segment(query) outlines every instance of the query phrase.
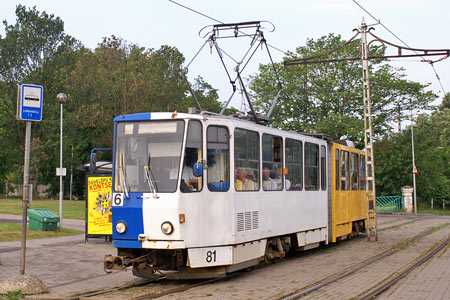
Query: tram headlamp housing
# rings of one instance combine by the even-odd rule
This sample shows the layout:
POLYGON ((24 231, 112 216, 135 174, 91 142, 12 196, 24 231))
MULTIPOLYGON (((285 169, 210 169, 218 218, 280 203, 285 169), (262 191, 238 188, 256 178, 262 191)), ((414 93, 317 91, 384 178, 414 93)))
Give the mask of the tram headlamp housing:
POLYGON ((174 229, 172 223, 168 221, 166 221, 162 223, 161 228, 162 232, 167 235, 168 235, 172 234, 174 229))
POLYGON ((125 222, 121 221, 119 221, 118 223, 117 221, 115 228, 118 233, 121 234, 125 233, 127 229, 127 226, 125 222))

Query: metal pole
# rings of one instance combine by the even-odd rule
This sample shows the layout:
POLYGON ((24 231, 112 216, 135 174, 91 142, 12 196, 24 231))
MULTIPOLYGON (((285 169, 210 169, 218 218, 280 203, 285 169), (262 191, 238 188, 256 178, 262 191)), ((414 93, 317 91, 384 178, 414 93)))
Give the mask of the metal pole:
POLYGON ((376 191, 375 184, 374 161, 373 141, 372 120, 372 115, 370 95, 369 68, 367 34, 368 29, 363 17, 361 25, 361 45, 363 85, 364 118, 364 131, 365 153, 366 190, 367 208, 367 228, 366 226, 367 240, 371 241, 371 232, 374 231, 374 241, 378 240, 376 212, 376 191))
POLYGON ((415 161, 414 142, 413 126, 412 115, 412 109, 411 98, 410 101, 410 115, 411 127, 411 131, 412 151, 412 158, 413 178, 413 191, 414 195, 413 197, 414 209, 414 213, 417 214, 417 207, 416 188, 416 175, 415 171, 416 171, 415 165, 415 161))
POLYGON ((71 155, 72 160, 71 162, 71 166, 70 173, 71 171, 70 178, 70 185, 69 190, 70 198, 68 199, 72 200, 72 192, 73 176, 73 145, 72 143, 71 150, 72 150, 71 155))
POLYGON ((25 151, 24 160, 24 178, 23 191, 22 214, 22 226, 21 247, 20 270, 20 274, 23 275, 25 274, 26 246, 27 219, 27 212, 29 200, 29 176, 30 154, 31 132, 31 121, 26 121, 25 151))
POLYGON ((59 209, 60 225, 60 229, 64 228, 63 227, 63 214, 62 210, 63 202, 63 176, 62 172, 63 164, 63 103, 60 104, 61 109, 60 116, 60 175, 60 184, 59 205, 59 209))

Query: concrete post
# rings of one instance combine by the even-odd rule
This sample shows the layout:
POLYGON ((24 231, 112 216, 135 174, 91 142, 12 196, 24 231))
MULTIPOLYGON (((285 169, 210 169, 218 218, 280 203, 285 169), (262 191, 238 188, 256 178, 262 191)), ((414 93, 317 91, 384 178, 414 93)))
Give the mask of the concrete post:
POLYGON ((413 213, 413 195, 412 197, 413 191, 413 187, 407 186, 401 188, 402 194, 404 201, 406 212, 411 213, 413 213))

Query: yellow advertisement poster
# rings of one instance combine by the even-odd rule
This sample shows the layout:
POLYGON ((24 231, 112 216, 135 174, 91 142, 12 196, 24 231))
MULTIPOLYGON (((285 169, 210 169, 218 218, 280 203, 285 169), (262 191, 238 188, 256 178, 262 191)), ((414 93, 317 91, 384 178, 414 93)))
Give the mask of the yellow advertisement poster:
POLYGON ((112 216, 111 212, 112 204, 111 202, 112 198, 112 176, 91 176, 87 178, 87 187, 88 191, 87 202, 87 235, 112 235, 112 216))

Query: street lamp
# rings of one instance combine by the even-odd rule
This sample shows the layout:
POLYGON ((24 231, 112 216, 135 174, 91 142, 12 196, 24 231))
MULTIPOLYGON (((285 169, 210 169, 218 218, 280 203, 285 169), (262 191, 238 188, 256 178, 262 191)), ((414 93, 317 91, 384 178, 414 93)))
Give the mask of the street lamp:
POLYGON ((62 212, 63 200, 63 176, 65 176, 63 169, 63 105, 67 100, 67 96, 63 93, 59 93, 56 97, 60 104, 60 167, 58 172, 57 173, 58 176, 59 174, 60 180, 59 207, 60 227, 61 230, 63 227, 63 216, 62 212))

